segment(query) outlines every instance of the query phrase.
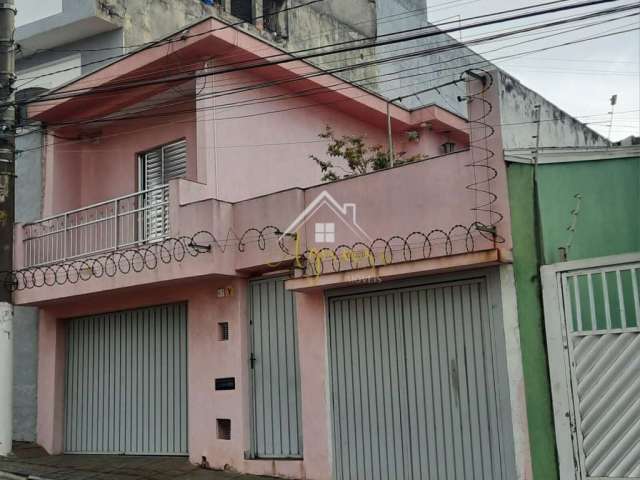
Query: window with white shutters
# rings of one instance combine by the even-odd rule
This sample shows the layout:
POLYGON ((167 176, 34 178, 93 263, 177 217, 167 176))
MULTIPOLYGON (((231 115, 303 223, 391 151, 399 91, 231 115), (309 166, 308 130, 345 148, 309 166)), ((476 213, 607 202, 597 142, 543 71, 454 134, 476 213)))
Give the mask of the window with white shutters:
POLYGON ((145 192, 144 197, 144 217, 142 223, 143 241, 155 241, 166 237, 169 231, 169 224, 167 203, 168 199, 168 189, 160 188, 171 180, 185 176, 187 167, 186 140, 180 140, 141 154, 140 159, 140 189, 145 192))
POLYGON ((170 180, 183 177, 186 173, 186 140, 181 140, 144 153, 141 157, 141 190, 147 190, 159 186, 167 184, 170 180))

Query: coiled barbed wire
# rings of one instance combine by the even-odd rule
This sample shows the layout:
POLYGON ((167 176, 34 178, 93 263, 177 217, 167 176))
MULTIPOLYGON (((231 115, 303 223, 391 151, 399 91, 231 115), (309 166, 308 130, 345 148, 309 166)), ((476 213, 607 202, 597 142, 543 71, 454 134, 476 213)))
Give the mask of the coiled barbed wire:
POLYGON ((492 166, 490 162, 495 156, 495 152, 488 147, 488 139, 495 134, 495 127, 485 121, 493 111, 493 105, 485 97, 485 93, 491 89, 495 82, 493 76, 483 69, 469 69, 461 74, 461 80, 465 78, 479 80, 482 84, 482 88, 477 92, 458 97, 460 101, 466 100, 470 102, 477 101, 482 103, 482 114, 476 117, 469 115, 470 143, 471 162, 465 166, 473 169, 474 182, 465 186, 467 190, 474 192, 475 204, 471 209, 475 218, 475 227, 482 236, 500 244, 506 240, 497 234, 496 227, 505 216, 494 208, 499 196, 491 190, 491 182, 498 177, 498 170, 492 166), (474 137, 472 133, 474 129, 482 129, 484 133, 479 137, 474 137), (478 178, 478 169, 486 171, 486 178, 478 178), (486 214, 489 223, 482 222, 479 218, 479 214, 486 214), (483 196, 487 200, 479 200, 478 196, 483 196))
POLYGON ((428 232, 415 231, 403 236, 399 235, 392 236, 387 239, 377 238, 369 243, 358 241, 350 245, 344 244, 339 245, 334 248, 308 249, 300 254, 301 263, 298 267, 307 276, 341 272, 374 267, 407 261, 428 259, 437 256, 446 256, 458 253, 469 253, 475 250, 476 244, 474 237, 478 225, 474 223, 468 226, 457 224, 447 231, 440 229, 433 229, 428 232), (439 254, 434 255, 438 245, 442 246, 439 254), (456 250, 455 245, 462 242, 463 247, 456 250))
POLYGON ((225 240, 220 241, 211 232, 203 230, 189 236, 171 237, 164 240, 115 251, 102 255, 43 265, 30 267, 11 272, 4 272, 0 278, 6 287, 13 291, 58 285, 74 284, 94 278, 111 277, 155 269, 164 264, 183 261, 187 258, 215 252, 223 253, 233 246, 240 252, 246 252, 249 245, 254 245, 257 250, 264 251, 271 246, 283 253, 280 261, 300 270, 306 275, 318 275, 323 273, 344 271, 414 260, 474 251, 476 244, 473 235, 478 230, 475 223, 468 226, 456 225, 448 230, 434 229, 427 232, 415 231, 403 236, 394 235, 386 239, 377 238, 369 243, 359 241, 350 245, 342 244, 332 249, 325 247, 320 249, 308 248, 301 252, 298 234, 283 234, 280 228, 271 225, 260 228, 251 227, 239 236, 230 230, 225 240), (462 243, 463 247, 456 250, 456 243, 462 243), (439 245, 441 250, 433 255, 439 245))
MULTIPOLYGON (((190 236, 170 237, 159 241, 148 243, 95 256, 86 257, 55 263, 28 267, 11 272, 1 272, 0 278, 5 287, 12 291, 22 290, 48 286, 74 284, 94 278, 113 277, 117 274, 124 275, 131 273, 138 273, 144 270, 154 270, 160 265, 175 262, 181 262, 186 258, 216 251, 223 253, 231 246, 239 245, 239 238, 231 229, 225 240, 220 242, 210 231, 200 231, 190 236)), ((244 244, 255 242, 259 244, 259 248, 264 250, 264 231, 277 231, 276 227, 264 227, 256 239, 249 238, 246 231, 242 236, 244 244)))

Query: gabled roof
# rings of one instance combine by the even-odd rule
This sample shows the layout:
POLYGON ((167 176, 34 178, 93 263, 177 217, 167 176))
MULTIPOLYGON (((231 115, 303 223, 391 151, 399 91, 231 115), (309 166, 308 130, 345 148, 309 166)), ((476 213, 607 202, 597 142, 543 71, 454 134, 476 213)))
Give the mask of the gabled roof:
MULTIPOLYGON (((153 45, 140 49, 117 61, 49 92, 40 102, 29 105, 29 118, 51 124, 100 118, 121 110, 188 80, 184 74, 170 75, 165 78, 159 78, 158 72, 181 65, 188 65, 188 70, 192 71, 205 66, 205 62, 213 60, 213 69, 217 58, 232 58, 222 67, 222 72, 240 65, 252 65, 250 71, 269 81, 275 81, 294 93, 311 92, 304 97, 319 103, 323 103, 373 124, 386 125, 387 100, 368 90, 350 83, 303 60, 299 60, 265 40, 210 16, 168 37, 169 41, 161 41, 158 46, 153 45)), ((434 105, 411 111, 391 103, 390 111, 393 128, 400 130, 428 121, 434 130, 466 131, 466 120, 434 105)))

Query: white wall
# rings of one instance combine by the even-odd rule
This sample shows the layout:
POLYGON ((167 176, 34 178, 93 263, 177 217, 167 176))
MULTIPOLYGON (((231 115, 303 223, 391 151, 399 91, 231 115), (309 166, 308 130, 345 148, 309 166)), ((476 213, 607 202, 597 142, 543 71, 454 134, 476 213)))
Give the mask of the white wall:
POLYGON ((36 67, 21 69, 18 70, 17 88, 31 88, 38 87, 51 89, 72 80, 82 74, 82 63, 80 54, 74 54, 52 62, 44 63, 36 67))
POLYGON ((62 12, 62 0, 16 0, 16 7, 18 11, 16 21, 16 26, 18 27, 62 12))

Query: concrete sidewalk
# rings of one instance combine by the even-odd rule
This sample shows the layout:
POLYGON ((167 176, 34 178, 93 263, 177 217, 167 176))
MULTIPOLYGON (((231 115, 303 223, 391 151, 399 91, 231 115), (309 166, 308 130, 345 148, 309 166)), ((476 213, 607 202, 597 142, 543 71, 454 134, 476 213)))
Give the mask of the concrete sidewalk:
POLYGON ((143 457, 103 455, 49 455, 36 445, 28 443, 15 443, 14 448, 14 456, 6 458, 0 457, 0 479, 19 480, 27 479, 38 480, 166 480, 174 479, 187 480, 263 480, 270 478, 208 470, 192 465, 185 457, 159 457, 149 456, 143 457))

